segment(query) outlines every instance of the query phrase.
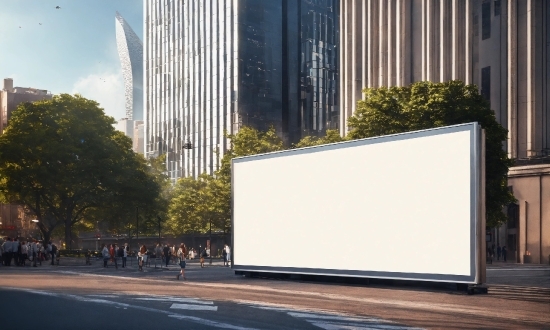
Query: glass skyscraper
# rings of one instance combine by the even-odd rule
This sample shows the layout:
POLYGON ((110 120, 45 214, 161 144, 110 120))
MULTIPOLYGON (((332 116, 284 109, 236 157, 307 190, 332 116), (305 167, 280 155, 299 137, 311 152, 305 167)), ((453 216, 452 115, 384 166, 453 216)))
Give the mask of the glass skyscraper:
POLYGON ((127 119, 134 120, 143 120, 143 46, 142 42, 132 29, 120 14, 116 12, 115 22, 117 47, 122 67, 125 91, 125 106, 127 119))
POLYGON ((196 176, 204 172, 211 173, 215 171, 223 154, 229 147, 229 142, 224 136, 224 132, 235 133, 244 125, 264 130, 273 125, 287 145, 298 141, 302 136, 324 134, 326 128, 338 128, 337 81, 339 0, 144 0, 145 24, 145 116, 146 156, 167 155, 167 170, 173 180, 183 176, 196 176), (183 148, 188 141, 191 145, 190 149, 183 148))

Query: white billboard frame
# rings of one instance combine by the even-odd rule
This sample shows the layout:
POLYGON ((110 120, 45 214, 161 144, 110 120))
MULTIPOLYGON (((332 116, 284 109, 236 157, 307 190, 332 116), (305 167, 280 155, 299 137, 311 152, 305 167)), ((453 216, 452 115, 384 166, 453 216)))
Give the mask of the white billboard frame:
MULTIPOLYGON (((232 235, 233 249, 232 267, 237 272, 275 273, 313 275, 410 280, 424 281, 480 284, 485 282, 485 184, 485 155, 484 132, 477 122, 397 134, 310 147, 235 158, 232 161, 232 235), (461 132, 469 134, 469 153, 468 157, 469 175, 469 247, 467 254, 462 252, 462 257, 468 260, 467 270, 460 274, 440 272, 408 271, 397 271, 385 269, 355 269, 351 267, 329 268, 324 264, 309 265, 305 267, 277 264, 269 265, 269 262, 253 263, 239 263, 239 260, 247 259, 246 254, 256 253, 254 247, 249 244, 241 244, 243 236, 240 236, 239 220, 234 217, 242 211, 243 203, 236 203, 236 199, 241 198, 235 194, 241 178, 236 176, 236 168, 253 161, 275 159, 282 157, 290 157, 340 149, 377 145, 426 137, 437 137, 461 132)), ((278 253, 277 247, 273 246, 272 253, 278 253)), ((389 256, 398 262, 398 256, 389 256)), ((269 255, 265 255, 266 260, 270 259, 269 255)), ((280 237, 280 241, 284 241, 284 237, 280 237)), ((449 257, 453 258, 451 250, 449 257)), ((308 237, 306 232, 303 237, 308 237)))

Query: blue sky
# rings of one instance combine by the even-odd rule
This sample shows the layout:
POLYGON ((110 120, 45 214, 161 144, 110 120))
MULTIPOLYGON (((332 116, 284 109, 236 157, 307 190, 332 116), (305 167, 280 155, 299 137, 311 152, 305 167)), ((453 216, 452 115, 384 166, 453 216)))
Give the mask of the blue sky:
POLYGON ((125 117, 123 81, 120 62, 117 51, 115 32, 115 12, 119 11, 143 42, 143 0, 4 0, 0 12, 0 79, 13 77, 15 87, 30 87, 49 90, 54 94, 67 93, 81 93, 84 97, 98 101, 108 115, 118 119, 125 117))

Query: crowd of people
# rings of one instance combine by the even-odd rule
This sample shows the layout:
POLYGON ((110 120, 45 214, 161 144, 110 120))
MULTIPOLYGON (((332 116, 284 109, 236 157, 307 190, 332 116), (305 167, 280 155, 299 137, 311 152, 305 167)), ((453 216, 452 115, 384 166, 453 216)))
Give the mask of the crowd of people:
MULTIPOLYGON (((499 244, 496 249, 496 252, 497 260, 500 261, 501 257, 504 262, 507 262, 507 250, 506 246, 502 246, 502 248, 499 244)), ((488 255, 491 259, 492 258, 495 256, 495 246, 494 244, 489 248, 488 249, 488 255)))
MULTIPOLYGON (((37 261, 40 265, 42 261, 51 260, 52 266, 58 256, 58 247, 50 242, 44 245, 42 242, 36 240, 26 241, 20 241, 16 238, 8 238, 0 246, 0 258, 4 266, 11 266, 12 262, 16 266, 25 266, 27 260, 31 261, 32 266, 37 267, 37 261)), ((138 270, 143 272, 143 266, 149 262, 148 258, 152 256, 159 259, 167 268, 170 263, 178 264, 180 267, 180 272, 177 276, 178 281, 181 278, 186 279, 185 272, 187 260, 192 260, 198 257, 200 258, 200 267, 204 268, 204 261, 209 255, 209 249, 205 248, 198 252, 193 248, 187 248, 185 244, 181 242, 180 246, 167 244, 157 244, 153 251, 149 251, 145 245, 141 245, 137 252, 138 270)), ((111 262, 117 270, 120 259, 122 268, 127 267, 127 259, 131 254, 127 243, 120 245, 115 243, 111 244, 103 244, 101 248, 101 257, 103 260, 103 267, 107 268, 111 262)), ((231 251, 229 246, 225 243, 222 253, 224 266, 229 266, 231 258, 231 251)), ((85 252, 86 264, 91 264, 90 259, 90 250, 85 252)))
POLYGON ((1 264, 5 266, 12 266, 12 262, 14 266, 26 266, 27 259, 33 267, 37 267, 37 263, 41 265, 41 262, 51 260, 51 264, 54 265, 57 257, 58 259, 58 249, 56 245, 49 242, 46 244, 35 239, 27 241, 21 240, 21 241, 17 238, 6 237, 2 245, 0 245, 0 252, 1 264))
MULTIPOLYGON (((145 245, 141 245, 137 252, 138 270, 143 272, 143 266, 150 262, 149 257, 154 257, 160 259, 162 264, 165 264, 166 268, 171 263, 180 265, 181 270, 178 278, 186 279, 184 272, 187 259, 192 260, 200 256, 200 262, 201 268, 204 268, 204 259, 209 256, 208 249, 205 247, 202 251, 198 252, 193 248, 187 248, 183 242, 179 246, 167 244, 157 244, 153 251, 149 251, 145 245)), ((111 262, 118 270, 118 260, 120 259, 122 268, 126 267, 127 259, 130 254, 128 243, 125 243, 124 246, 119 246, 116 244, 103 244, 101 251, 101 256, 103 260, 103 267, 107 268, 111 262)), ((231 255, 230 248, 226 243, 222 251, 224 266, 229 266, 231 255)))

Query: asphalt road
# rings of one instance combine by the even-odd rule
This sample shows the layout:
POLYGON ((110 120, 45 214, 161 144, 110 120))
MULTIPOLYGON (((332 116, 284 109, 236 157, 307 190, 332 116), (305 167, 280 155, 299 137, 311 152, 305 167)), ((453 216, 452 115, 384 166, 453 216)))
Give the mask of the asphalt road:
POLYGON ((477 329, 550 329, 550 287, 545 287, 550 275, 550 267, 501 267, 488 269, 489 294, 469 295, 446 288, 421 286, 422 287, 377 284, 361 285, 248 278, 235 275, 231 269, 223 267, 218 263, 204 269, 191 262, 187 271, 187 281, 176 280, 177 267, 171 266, 167 271, 150 267, 139 273, 134 266, 124 269, 104 268, 95 262, 91 267, 78 264, 64 266, 20 267, 0 267, 0 301, 6 302, 0 312, 1 328, 86 329, 158 329, 162 328, 199 329, 408 329, 412 328, 477 329))

